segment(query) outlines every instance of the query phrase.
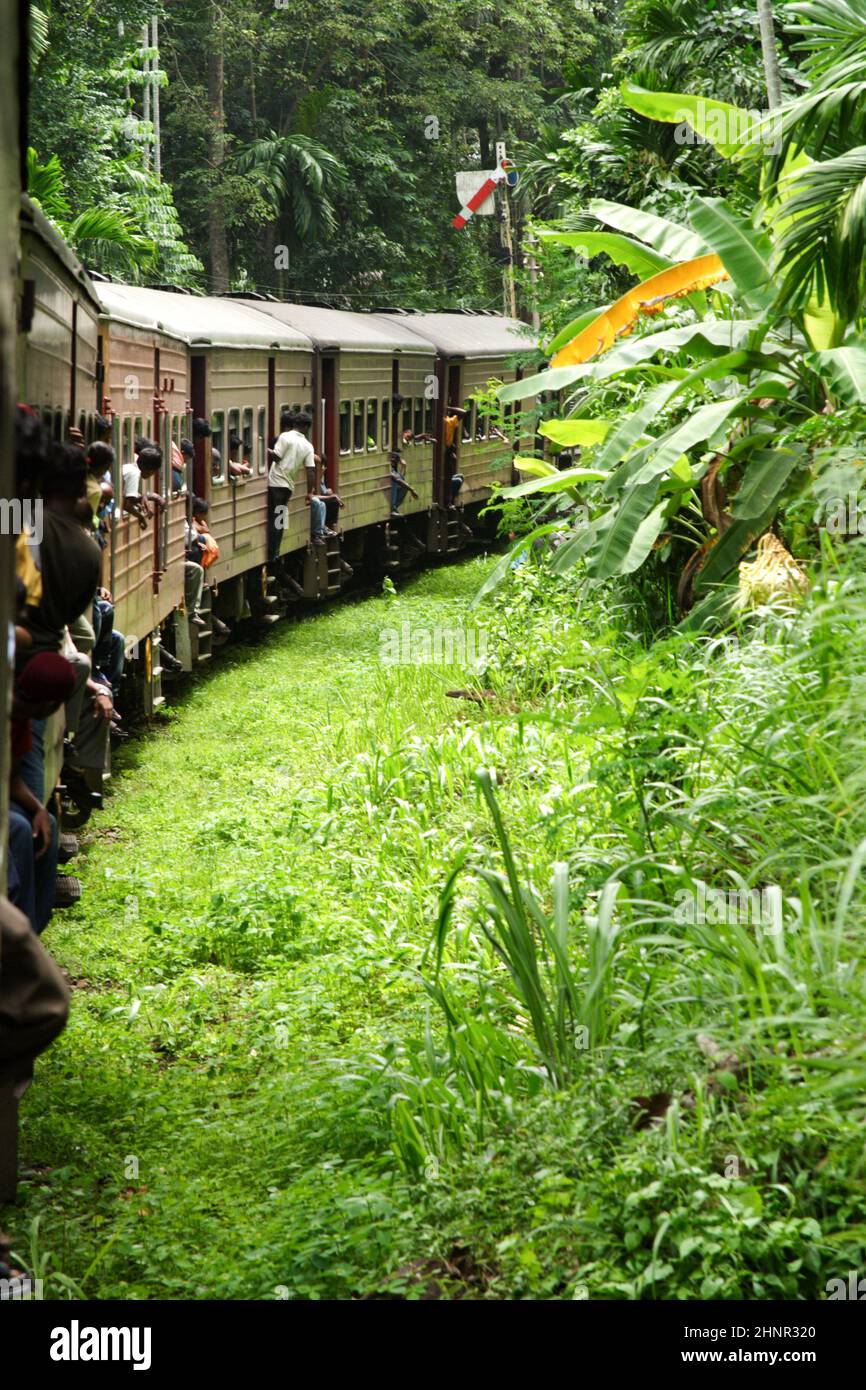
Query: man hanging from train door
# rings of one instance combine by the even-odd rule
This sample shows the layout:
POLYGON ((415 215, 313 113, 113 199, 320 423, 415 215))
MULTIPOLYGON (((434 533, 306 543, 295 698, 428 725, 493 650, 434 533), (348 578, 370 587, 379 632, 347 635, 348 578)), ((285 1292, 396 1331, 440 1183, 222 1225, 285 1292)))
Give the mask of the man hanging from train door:
POLYGON ((446 475, 449 479, 449 505, 454 506, 464 480, 463 476, 458 470, 458 449, 462 423, 469 413, 465 408, 450 405, 445 413, 443 424, 443 435, 445 447, 445 463, 446 475))
POLYGON ((321 463, 307 435, 312 422, 309 413, 284 411, 280 420, 281 433, 268 453, 272 461, 268 476, 268 561, 272 566, 279 557, 281 535, 288 523, 288 511, 298 470, 303 467, 306 477, 308 503, 311 507, 311 538, 314 544, 324 545, 325 507, 323 499, 318 496, 318 473, 321 463))

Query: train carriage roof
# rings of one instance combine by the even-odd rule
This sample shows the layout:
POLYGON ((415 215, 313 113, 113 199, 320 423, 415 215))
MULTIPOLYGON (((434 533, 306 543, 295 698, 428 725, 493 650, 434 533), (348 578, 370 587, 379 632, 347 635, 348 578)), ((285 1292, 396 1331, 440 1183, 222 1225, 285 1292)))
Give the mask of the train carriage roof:
POLYGON ((308 305, 256 300, 255 305, 256 310, 308 335, 321 350, 350 350, 386 353, 405 352, 433 354, 435 349, 426 338, 417 334, 401 320, 393 321, 367 314, 308 305))
POLYGON ((57 227, 44 215, 40 209, 26 194, 21 194, 20 221, 21 229, 37 237, 63 266, 92 304, 94 311, 98 311, 99 305, 95 285, 57 227))
POLYGON ((99 281, 95 287, 105 314, 115 321, 162 332, 181 340, 191 347, 234 347, 268 349, 301 349, 312 351, 312 340, 298 329, 264 315, 242 302, 219 297, 195 295, 99 281))
POLYGON ((528 326, 520 321, 494 315, 439 312, 420 312, 403 315, 388 313, 374 315, 377 319, 404 326, 432 343, 438 352, 445 356, 469 359, 506 356, 519 352, 532 350, 537 344, 537 340, 528 326))

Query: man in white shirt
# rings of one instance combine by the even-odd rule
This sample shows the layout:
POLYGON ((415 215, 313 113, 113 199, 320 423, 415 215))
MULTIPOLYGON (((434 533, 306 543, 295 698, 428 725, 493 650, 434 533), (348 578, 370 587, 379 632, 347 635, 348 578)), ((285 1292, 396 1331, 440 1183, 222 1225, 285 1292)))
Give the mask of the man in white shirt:
POLYGON ((268 558, 272 563, 279 558, 281 534, 287 524, 288 506, 293 493, 298 472, 303 469, 306 477, 307 500, 311 507, 311 527, 313 544, 324 545, 324 502, 317 495, 317 473, 321 462, 306 434, 312 424, 309 413, 284 412, 280 420, 281 432, 269 454, 272 461, 268 476, 268 558))

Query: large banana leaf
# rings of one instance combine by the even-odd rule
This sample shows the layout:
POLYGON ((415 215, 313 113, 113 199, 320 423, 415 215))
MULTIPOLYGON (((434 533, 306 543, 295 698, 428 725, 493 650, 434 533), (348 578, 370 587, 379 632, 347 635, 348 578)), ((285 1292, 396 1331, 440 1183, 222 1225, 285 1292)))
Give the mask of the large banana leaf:
POLYGON ((845 406, 866 404, 866 343, 852 343, 847 345, 813 353, 807 357, 807 363, 816 367, 826 378, 832 391, 845 406))
POLYGON ((598 419, 545 420, 539 427, 539 433, 544 437, 565 448, 577 446, 586 447, 595 445, 603 441, 613 426, 613 421, 598 419))
POLYGON ((649 212, 605 199, 592 199, 589 204, 589 210, 597 220, 629 236, 647 243, 659 254, 675 262, 695 259, 708 253, 711 249, 697 235, 686 227, 649 212))
POLYGON ((804 450, 758 449, 751 455, 746 473, 733 504, 732 515, 736 520, 751 521, 763 515, 776 504, 784 491, 790 475, 803 460, 804 450))
POLYGON ((516 456, 513 460, 513 465, 521 472, 531 476, 542 477, 553 475, 558 471, 554 465, 545 460, 528 456, 516 456))
POLYGON ((697 198, 692 206, 690 213, 692 224, 711 248, 721 259, 730 277, 749 306, 754 309, 766 310, 772 302, 775 294, 771 261, 772 247, 767 233, 758 230, 746 219, 735 214, 725 200, 720 198, 697 198))
POLYGON ((535 234, 538 238, 573 248, 583 253, 589 259, 597 255, 605 255, 616 264, 625 267, 633 273, 642 277, 646 277, 675 264, 675 259, 660 254, 634 238, 611 232, 591 231, 558 231, 547 229, 535 229, 535 234))
POLYGON ((735 520, 719 538, 709 553, 696 578, 695 588, 699 590, 721 582, 773 520, 776 509, 776 501, 759 517, 735 520))
POLYGON ((517 498, 529 495, 546 494, 574 489, 576 485, 592 481, 601 481, 606 475, 598 469, 577 468, 553 472, 552 474, 541 477, 531 478, 525 482, 504 488, 500 495, 509 498, 517 498))
MULTIPOLYGON (((642 524, 661 504, 658 497, 659 481, 691 447, 712 439, 723 427, 729 418, 747 402, 748 396, 740 396, 703 406, 681 424, 643 451, 645 459, 627 487, 597 550, 589 559, 590 572, 597 578, 607 578, 632 571, 626 568, 640 552, 656 521, 638 536, 642 524)), ((632 566, 637 568, 642 559, 632 566)))
POLYGON ((649 119, 661 122, 689 125, 696 134, 709 143, 725 158, 732 158, 755 146, 762 139, 769 140, 773 138, 772 129, 768 130, 760 116, 735 105, 706 97, 687 94, 650 91, 625 81, 620 88, 623 101, 633 110, 649 119))
POLYGON ((546 351, 551 355, 567 344, 584 328, 606 310, 607 306, 599 306, 585 311, 561 329, 547 346, 546 351))
POLYGON ((576 337, 572 342, 553 357, 551 366, 555 368, 581 363, 607 350, 619 335, 631 328, 641 313, 656 312, 666 299, 687 295, 729 277, 718 255, 707 255, 666 269, 628 291, 576 337))
POLYGON ((660 352, 674 353, 688 348, 691 354, 700 357, 717 355, 743 346, 753 332, 765 330, 767 325, 759 320, 720 320, 700 322, 629 339, 621 343, 599 361, 546 370, 501 388, 497 395, 502 402, 521 400, 546 391, 557 391, 582 379, 593 381, 604 380, 650 359, 660 352))

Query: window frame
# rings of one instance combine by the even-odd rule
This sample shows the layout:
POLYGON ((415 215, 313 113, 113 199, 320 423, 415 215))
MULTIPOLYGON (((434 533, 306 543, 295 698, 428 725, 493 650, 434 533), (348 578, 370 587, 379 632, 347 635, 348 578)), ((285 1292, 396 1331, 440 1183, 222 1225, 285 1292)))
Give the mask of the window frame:
POLYGON ((362 397, 352 399, 352 429, 351 436, 353 453, 367 453, 366 438, 366 399, 362 397), (360 422, 360 444, 358 440, 358 422, 360 422))
POLYGON ((227 434, 226 425, 228 411, 224 409, 211 410, 210 424, 211 428, 211 434, 209 442, 211 451, 210 470, 210 481, 211 487, 225 485, 228 477, 228 463, 226 449, 227 434), (213 451, 214 447, 219 451, 221 462, 221 472, 219 477, 214 476, 213 467, 213 451), (219 416, 221 423, 218 428, 215 423, 219 416), (216 439, 220 439, 220 445, 216 444, 216 439))

